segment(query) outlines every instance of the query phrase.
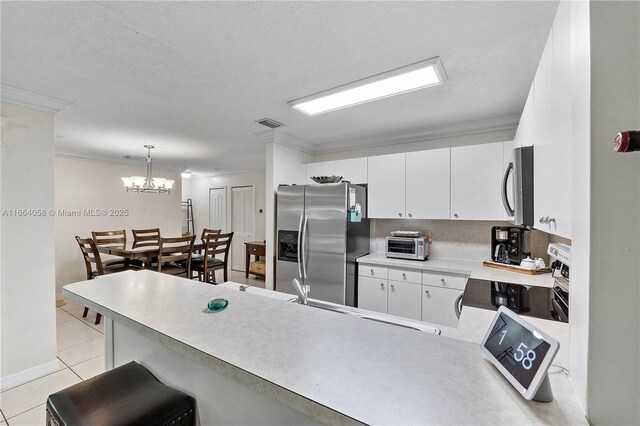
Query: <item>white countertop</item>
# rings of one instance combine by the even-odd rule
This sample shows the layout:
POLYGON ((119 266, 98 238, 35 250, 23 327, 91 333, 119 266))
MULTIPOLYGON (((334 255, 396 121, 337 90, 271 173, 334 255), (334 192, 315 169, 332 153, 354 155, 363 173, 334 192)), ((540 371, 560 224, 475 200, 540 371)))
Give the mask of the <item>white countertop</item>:
POLYGON ((400 328, 254 294, 148 271, 130 271, 64 286, 64 294, 114 320, 155 339, 182 354, 224 372, 232 369, 234 378, 301 411, 308 416, 334 423, 361 422, 371 424, 586 424, 582 412, 565 376, 560 373, 550 375, 556 400, 548 404, 525 401, 484 357, 477 344, 400 328), (230 301, 228 308, 216 314, 203 313, 207 301, 222 296, 230 301), (300 405, 300 397, 308 403, 300 405))
POLYGON ((552 288, 554 284, 554 280, 551 274, 532 275, 498 269, 484 266, 482 261, 475 261, 456 259, 433 258, 426 261, 407 260, 401 259, 387 258, 385 254, 376 252, 356 259, 358 263, 388 266, 409 269, 465 275, 469 278, 491 281, 495 281, 515 284, 536 286, 552 288))

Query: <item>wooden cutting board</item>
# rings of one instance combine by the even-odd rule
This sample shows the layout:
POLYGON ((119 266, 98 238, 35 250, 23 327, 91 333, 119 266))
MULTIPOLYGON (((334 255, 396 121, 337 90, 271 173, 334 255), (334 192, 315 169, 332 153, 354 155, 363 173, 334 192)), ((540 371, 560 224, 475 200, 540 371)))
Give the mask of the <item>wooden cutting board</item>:
POLYGON ((552 272, 552 269, 547 267, 536 270, 531 270, 523 268, 518 266, 499 263, 491 261, 483 261, 483 265, 489 267, 516 272, 524 274, 533 275, 538 275, 550 273, 552 272))

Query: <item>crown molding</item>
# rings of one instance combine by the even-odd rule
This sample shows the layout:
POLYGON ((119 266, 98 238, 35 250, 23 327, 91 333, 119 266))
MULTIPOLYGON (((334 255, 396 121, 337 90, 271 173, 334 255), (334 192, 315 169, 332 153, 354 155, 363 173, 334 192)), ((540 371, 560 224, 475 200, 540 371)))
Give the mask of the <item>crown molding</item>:
POLYGON ((209 178, 215 177, 232 176, 246 174, 248 173, 265 172, 265 168, 261 168, 259 169, 255 169, 242 171, 230 172, 223 172, 201 173, 194 172, 190 179, 194 179, 209 178))
MULTIPOLYGON (((146 167, 146 163, 141 160, 133 160, 121 159, 110 157, 91 154, 56 150, 55 153, 55 158, 64 158, 76 160, 100 162, 107 164, 120 165, 146 167)), ((153 170, 161 170, 179 174, 184 170, 158 165, 154 163, 153 166, 153 170)))
POLYGON ((318 143, 314 144, 314 154, 320 154, 353 150, 356 149, 377 147, 425 141, 446 138, 493 132, 504 130, 511 130, 517 127, 520 117, 517 115, 508 116, 485 120, 459 123, 452 125, 434 127, 415 131, 346 140, 326 143, 318 143))
POLYGON ((316 152, 316 146, 312 143, 289 134, 277 129, 270 130, 264 131, 255 134, 259 140, 265 143, 273 143, 289 147, 306 153, 313 154, 316 152))
POLYGON ((33 92, 12 86, 3 83, 0 86, 0 100, 3 102, 10 103, 35 109, 46 112, 57 113, 65 109, 71 102, 51 97, 46 96, 33 92))

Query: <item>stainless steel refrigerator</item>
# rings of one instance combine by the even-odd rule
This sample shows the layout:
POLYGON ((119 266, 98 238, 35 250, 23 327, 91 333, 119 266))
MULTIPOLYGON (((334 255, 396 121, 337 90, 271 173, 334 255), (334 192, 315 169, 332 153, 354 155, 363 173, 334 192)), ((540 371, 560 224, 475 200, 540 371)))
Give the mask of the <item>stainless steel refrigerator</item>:
POLYGON ((356 259, 369 253, 369 222, 366 209, 366 188, 348 183, 290 186, 282 186, 278 188, 277 197, 276 270, 276 291, 295 294, 291 279, 298 278, 302 283, 310 286, 309 297, 350 306, 357 306, 357 284, 356 259), (353 210, 360 206, 360 216, 353 210))

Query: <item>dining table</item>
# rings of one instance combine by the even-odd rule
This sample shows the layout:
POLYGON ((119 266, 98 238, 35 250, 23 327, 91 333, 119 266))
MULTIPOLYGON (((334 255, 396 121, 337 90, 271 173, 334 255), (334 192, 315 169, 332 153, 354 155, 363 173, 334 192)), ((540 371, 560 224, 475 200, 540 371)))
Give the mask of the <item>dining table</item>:
MULTIPOLYGON (((100 253, 121 257, 130 260, 140 260, 144 261, 145 265, 151 265, 154 257, 158 258, 159 252, 159 245, 137 245, 132 241, 127 241, 124 245, 120 244, 114 245, 98 245, 97 248, 100 253)), ((194 252, 204 249, 206 243, 195 241, 193 247, 194 252)))

